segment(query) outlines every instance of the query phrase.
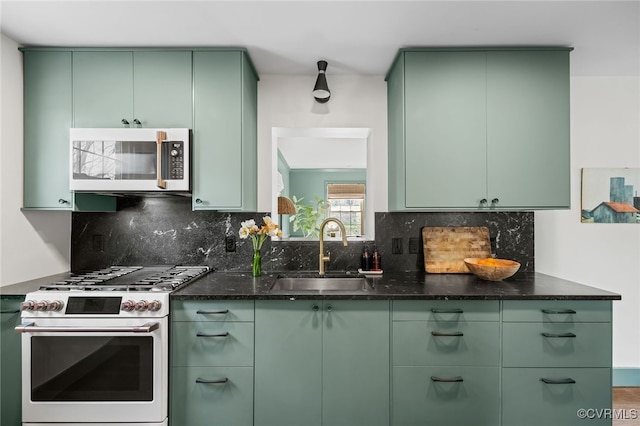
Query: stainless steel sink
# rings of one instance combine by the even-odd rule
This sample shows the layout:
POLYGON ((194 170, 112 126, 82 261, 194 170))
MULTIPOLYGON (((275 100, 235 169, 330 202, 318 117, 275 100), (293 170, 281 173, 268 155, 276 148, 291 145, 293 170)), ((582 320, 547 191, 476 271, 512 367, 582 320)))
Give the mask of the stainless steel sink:
POLYGON ((323 277, 318 276, 314 277, 278 277, 270 291, 289 291, 296 292, 305 291, 334 292, 338 291, 355 292, 364 292, 373 290, 373 288, 367 281, 365 277, 358 276, 348 277, 323 277))

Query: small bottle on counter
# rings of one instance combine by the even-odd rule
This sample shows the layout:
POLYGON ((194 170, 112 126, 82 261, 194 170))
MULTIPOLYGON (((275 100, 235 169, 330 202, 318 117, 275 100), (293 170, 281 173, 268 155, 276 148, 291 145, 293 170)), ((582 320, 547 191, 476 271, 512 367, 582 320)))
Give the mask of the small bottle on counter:
POLYGON ((371 270, 371 255, 370 257, 368 246, 364 246, 362 255, 361 264, 361 270, 363 271, 367 271, 371 270))
POLYGON ((382 267, 381 256, 378 251, 377 246, 374 246, 373 254, 371 256, 372 261, 371 264, 372 265, 371 270, 376 271, 381 271, 382 267))

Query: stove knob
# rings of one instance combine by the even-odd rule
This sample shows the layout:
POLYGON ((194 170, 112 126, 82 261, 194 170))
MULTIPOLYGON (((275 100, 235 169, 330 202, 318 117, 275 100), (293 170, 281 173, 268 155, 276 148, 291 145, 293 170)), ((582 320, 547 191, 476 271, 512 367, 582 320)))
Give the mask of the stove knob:
POLYGON ((121 304, 121 310, 129 312, 134 310, 136 305, 136 303, 132 300, 127 300, 121 304))
POLYGON ((35 308, 36 302, 32 300, 28 300, 26 301, 21 303, 20 306, 20 310, 23 311, 33 311, 35 308))
POLYGON ((148 309, 151 311, 159 311, 162 305, 160 301, 156 300, 155 300, 151 302, 150 301, 148 309))
POLYGON ((44 301, 40 301, 35 304, 35 310, 38 311, 44 311, 48 310, 49 306, 49 303, 50 302, 42 300, 44 301))
POLYGON ((147 311, 149 308, 149 303, 145 300, 139 300, 135 305, 135 310, 138 311, 147 311))
POLYGON ((64 302, 59 300, 57 300, 49 303, 48 308, 48 310, 55 311, 60 311, 62 310, 64 306, 64 302))

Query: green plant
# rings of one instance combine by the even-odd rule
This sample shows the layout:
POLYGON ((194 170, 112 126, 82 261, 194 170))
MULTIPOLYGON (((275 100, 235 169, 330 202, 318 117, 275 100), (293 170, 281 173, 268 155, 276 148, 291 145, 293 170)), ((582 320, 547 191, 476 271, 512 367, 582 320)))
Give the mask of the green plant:
POLYGON ((314 201, 310 204, 302 204, 303 198, 304 197, 298 198, 294 195, 292 199, 296 210, 295 214, 291 215, 289 219, 293 227, 294 232, 301 230, 304 236, 308 238, 310 237, 315 238, 319 237, 319 230, 321 223, 326 217, 329 208, 329 204, 326 200, 319 198, 316 194, 314 197, 314 201))

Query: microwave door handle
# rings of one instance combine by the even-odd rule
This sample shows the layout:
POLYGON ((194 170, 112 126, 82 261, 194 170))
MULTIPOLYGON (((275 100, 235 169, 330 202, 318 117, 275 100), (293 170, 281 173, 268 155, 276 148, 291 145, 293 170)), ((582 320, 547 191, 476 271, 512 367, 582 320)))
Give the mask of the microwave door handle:
POLYGON ((157 185, 159 188, 166 189, 166 181, 162 177, 163 164, 162 145, 163 141, 167 138, 166 132, 162 131, 156 131, 157 153, 157 185))
POLYGON ((88 332, 125 333, 151 333, 159 328, 159 322, 152 322, 146 323, 140 326, 120 327, 86 327, 64 326, 38 326, 33 322, 28 322, 14 328, 17 333, 54 333, 59 332, 63 333, 76 332, 88 332))

